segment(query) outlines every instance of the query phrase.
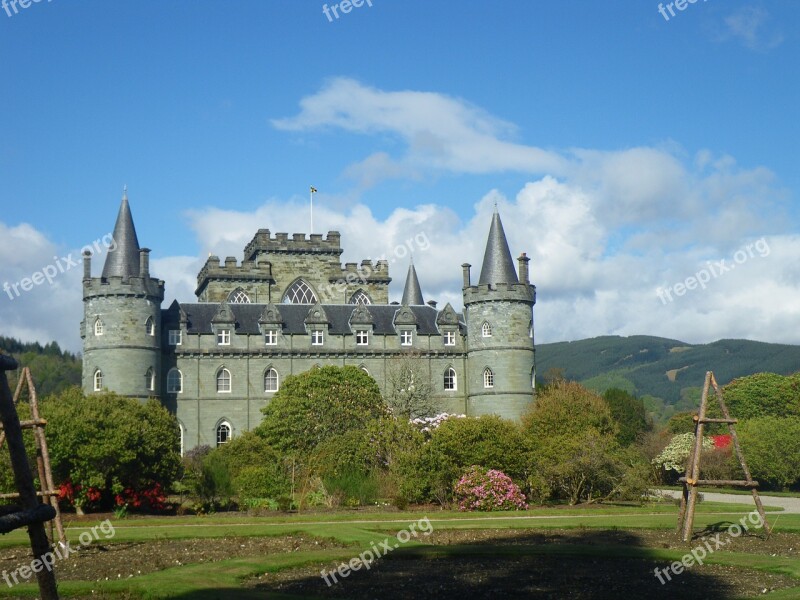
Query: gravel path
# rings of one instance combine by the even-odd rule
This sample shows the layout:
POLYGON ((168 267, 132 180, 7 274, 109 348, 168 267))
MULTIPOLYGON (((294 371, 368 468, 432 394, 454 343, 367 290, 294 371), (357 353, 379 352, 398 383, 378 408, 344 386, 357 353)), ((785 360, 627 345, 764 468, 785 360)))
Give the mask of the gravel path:
MULTIPOLYGON (((764 506, 779 507, 783 509, 785 513, 800 514, 800 498, 771 496, 764 494, 759 494, 764 506)), ((719 502, 754 505, 752 496, 701 491, 705 500, 719 502)), ((675 498, 680 498, 682 492, 675 490, 659 490, 660 493, 675 498)))

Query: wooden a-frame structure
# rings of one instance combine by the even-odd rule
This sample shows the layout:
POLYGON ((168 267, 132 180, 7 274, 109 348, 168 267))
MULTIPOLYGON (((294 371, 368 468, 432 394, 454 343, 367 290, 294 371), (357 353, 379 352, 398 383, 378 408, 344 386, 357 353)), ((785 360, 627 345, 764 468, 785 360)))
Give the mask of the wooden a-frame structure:
POLYGON ((683 486, 678 526, 678 531, 684 543, 691 538, 698 491, 698 486, 728 486, 750 488, 756 508, 766 527, 767 521, 763 506, 757 491, 758 482, 753 480, 741 449, 735 429, 738 420, 731 418, 719 387, 712 372, 708 370, 706 374, 699 411, 693 418, 695 424, 694 441, 690 454, 686 475, 679 479, 683 486), (729 429, 733 447, 744 474, 745 480, 717 480, 699 479, 704 425, 715 423, 726 424, 729 429), (708 396, 712 386, 723 418, 710 418, 706 416, 708 405, 708 396))

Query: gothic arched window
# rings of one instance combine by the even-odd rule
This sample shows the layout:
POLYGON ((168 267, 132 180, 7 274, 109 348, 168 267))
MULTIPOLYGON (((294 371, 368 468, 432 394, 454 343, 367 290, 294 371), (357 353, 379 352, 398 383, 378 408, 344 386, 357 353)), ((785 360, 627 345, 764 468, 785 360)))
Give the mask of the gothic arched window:
POLYGON ((359 304, 368 305, 373 304, 369 295, 364 291, 360 289, 350 298, 349 304, 359 304))
POLYGON ((317 298, 309 284, 302 279, 297 279, 286 291, 283 298, 283 303, 302 304, 317 304, 317 298))
POLYGON ((238 304, 251 303, 251 299, 247 294, 242 288, 238 288, 230 293, 228 298, 228 302, 234 304, 238 304))
POLYGON ((454 368, 450 367, 445 371, 444 376, 444 390, 457 390, 457 376, 456 372, 454 368))
POLYGON ((494 388, 494 375, 491 369, 487 367, 484 371, 483 376, 484 388, 494 388))
POLYGON ((217 446, 219 446, 229 442, 232 436, 232 427, 227 421, 223 421, 217 426, 216 431, 216 442, 217 446))

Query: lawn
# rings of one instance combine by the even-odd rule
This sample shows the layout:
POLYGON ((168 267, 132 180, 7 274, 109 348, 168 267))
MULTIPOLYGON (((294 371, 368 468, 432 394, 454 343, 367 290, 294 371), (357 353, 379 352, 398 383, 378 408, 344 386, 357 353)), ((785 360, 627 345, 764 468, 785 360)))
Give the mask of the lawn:
MULTIPOLYGON (((723 530, 749 514, 750 506, 700 503, 694 531, 728 540, 725 547, 709 554, 702 566, 696 565, 662 585, 654 574, 655 567, 666 567, 703 543, 699 538, 688 544, 680 543, 674 533, 677 520, 675 504, 532 509, 526 512, 481 514, 440 511, 374 512, 348 511, 320 514, 232 515, 132 518, 113 522, 114 534, 81 548, 79 537, 99 521, 69 521, 67 532, 72 545, 81 549, 56 565, 62 597, 143 598, 371 598, 380 590, 382 598, 559 597, 568 589, 574 598, 638 597, 659 598, 724 598, 753 597, 773 588, 770 598, 800 598, 800 516, 771 512, 767 518, 774 532, 769 539, 750 533, 734 539, 723 530), (381 553, 385 556, 327 586, 321 575, 365 552, 381 553), (417 535, 408 532, 410 523, 416 525, 417 535)), ((26 555, 27 536, 19 530, 0 539, 0 567, 9 572, 31 561, 26 555)), ((38 590, 34 583, 0 587, 0 597, 36 597, 38 590)))

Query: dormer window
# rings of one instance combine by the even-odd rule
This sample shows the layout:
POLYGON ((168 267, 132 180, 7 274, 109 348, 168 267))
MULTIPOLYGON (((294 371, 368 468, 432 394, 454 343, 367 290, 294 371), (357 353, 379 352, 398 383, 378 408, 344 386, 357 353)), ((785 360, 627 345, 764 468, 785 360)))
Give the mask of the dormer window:
POLYGON ((97 318, 94 324, 94 332, 95 336, 99 336, 103 335, 104 331, 104 326, 103 321, 99 318, 97 318))
POLYGON ((482 326, 482 337, 486 338, 487 337, 492 337, 492 328, 489 322, 484 322, 482 326))
POLYGON ((272 346, 277 345, 278 333, 275 329, 271 329, 264 332, 265 344, 267 346, 272 346))
POLYGON ((400 332, 401 346, 412 346, 413 342, 413 332, 409 330, 405 330, 400 332))
POLYGON ((230 329, 219 329, 216 335, 217 345, 223 346, 230 345, 230 329))
POLYGON ((455 332, 449 331, 443 333, 444 346, 455 346, 455 332))
POLYGON ((369 334, 368 330, 357 330, 355 335, 356 339, 356 345, 361 346, 367 346, 369 342, 369 334))
POLYGON ((311 343, 315 346, 319 346, 323 345, 324 341, 324 331, 320 330, 315 330, 311 332, 311 343))

